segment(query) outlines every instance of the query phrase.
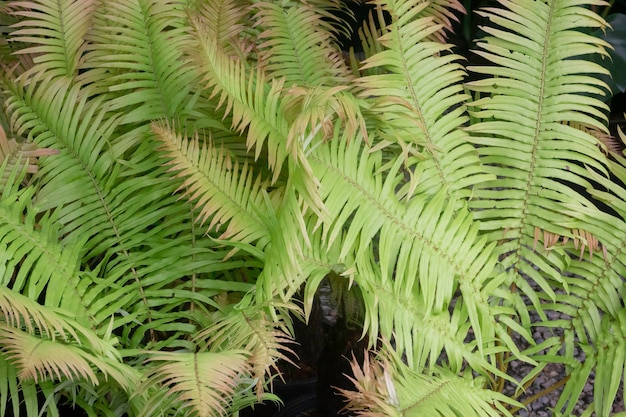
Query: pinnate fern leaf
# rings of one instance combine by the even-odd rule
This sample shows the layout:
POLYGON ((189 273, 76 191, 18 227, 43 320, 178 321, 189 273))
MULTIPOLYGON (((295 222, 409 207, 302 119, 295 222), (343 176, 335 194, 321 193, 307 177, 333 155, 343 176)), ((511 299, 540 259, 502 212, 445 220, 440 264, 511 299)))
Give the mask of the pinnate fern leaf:
POLYGON ((136 382, 136 372, 131 372, 121 362, 121 358, 115 346, 115 339, 106 334, 100 335, 85 327, 73 318, 64 316, 51 308, 40 304, 20 294, 5 287, 0 287, 0 344, 11 363, 19 369, 18 378, 23 379, 31 379, 37 382, 50 379, 65 379, 74 380, 78 378, 98 385, 101 378, 111 377, 124 389, 129 391, 136 382))
POLYGON ((191 89, 197 77, 192 67, 186 64, 187 58, 183 56, 185 48, 189 47, 191 40, 185 23, 184 2, 176 0, 164 0, 154 1, 134 0, 130 1, 108 1, 101 4, 94 17, 94 26, 87 36, 89 41, 84 58, 82 80, 94 84, 100 91, 111 92, 111 99, 107 105, 111 110, 124 110, 123 123, 145 123, 161 118, 186 117, 188 110, 195 102, 191 97, 191 89))
POLYGON ((211 32, 210 37, 217 40, 218 45, 227 53, 238 55, 246 52, 252 48, 252 39, 245 39, 244 34, 251 29, 246 25, 246 19, 250 19, 250 3, 242 0, 221 0, 217 1, 204 2, 198 6, 198 13, 194 15, 204 20, 203 27, 211 32))
POLYGON ((0 326, 0 341, 9 360, 16 365, 19 370, 19 378, 24 379, 31 379, 37 382, 48 379, 83 379, 94 385, 98 385, 98 380, 83 352, 75 347, 50 340, 44 340, 9 326, 0 326))
POLYGON ((230 116, 233 130, 241 134, 246 133, 246 145, 249 150, 253 149, 256 161, 263 154, 272 174, 271 182, 276 184, 284 167, 289 169, 290 174, 300 178, 294 185, 311 209, 321 216, 324 210, 317 193, 318 182, 311 174, 311 169, 300 140, 289 140, 289 120, 284 116, 287 112, 287 103, 285 102, 284 79, 272 78, 265 74, 261 66, 251 69, 243 61, 227 56, 214 39, 209 38, 209 31, 202 20, 196 18, 191 20, 192 34, 197 44, 194 58, 202 77, 202 81, 211 98, 218 97, 218 106, 226 116, 230 116))
POLYGON ((285 84, 288 88, 295 84, 301 87, 315 87, 323 85, 331 86, 342 85, 341 81, 346 81, 348 74, 347 68, 333 44, 332 27, 329 21, 323 19, 323 10, 309 6, 304 6, 299 3, 290 7, 263 1, 255 6, 258 11, 256 19, 262 31, 259 36, 259 47, 261 54, 258 61, 272 77, 285 78, 285 84))
MULTIPOLYGON (((25 293, 31 298, 45 297, 45 304, 55 307, 63 307, 76 313, 85 323, 94 320, 88 310, 89 303, 85 298, 86 285, 78 285, 81 278, 79 247, 71 245, 64 246, 58 242, 58 230, 52 226, 48 216, 37 220, 35 211, 28 203, 33 194, 21 192, 18 200, 5 197, 0 203, 0 246, 3 250, 0 256, 5 263, 4 269, 9 272, 3 279, 3 284, 15 291, 25 293)), ((85 284, 90 279, 85 276, 85 284)))
POLYGON ((232 401, 242 376, 248 371, 247 352, 243 350, 231 350, 233 351, 188 353, 180 352, 150 352, 149 357, 150 368, 148 378, 140 389, 139 393, 160 383, 164 388, 163 395, 169 397, 168 401, 164 401, 160 395, 153 396, 139 415, 148 417, 163 412, 161 406, 171 402, 178 403, 178 410, 190 411, 195 415, 203 417, 228 416, 229 405, 232 401))
POLYGON ((188 140, 166 126, 161 124, 153 124, 153 130, 162 144, 162 149, 171 160, 167 163, 172 171, 185 179, 179 187, 200 211, 199 220, 201 225, 208 221, 209 230, 216 229, 220 231, 219 239, 225 239, 246 243, 256 242, 260 249, 267 245, 269 236, 263 218, 258 215, 268 203, 264 196, 268 185, 245 161, 242 167, 230 156, 227 149, 218 147, 209 140, 205 142, 197 135, 188 140))
POLYGON ((585 129, 578 129, 571 124, 579 121, 589 128, 606 131, 604 124, 606 105, 597 98, 605 94, 607 87, 603 82, 589 75, 606 73, 599 65, 576 58, 587 53, 607 54, 605 42, 576 30, 581 27, 605 27, 603 20, 578 3, 574 6, 560 1, 538 2, 529 14, 519 12, 528 6, 523 1, 502 1, 503 8, 489 8, 479 13, 500 27, 486 27, 487 36, 480 43, 477 53, 495 65, 468 68, 487 77, 467 84, 482 97, 473 103, 472 116, 478 121, 466 129, 472 133, 483 163, 498 179, 481 185, 473 191, 477 198, 471 201, 477 218, 490 241, 499 242, 497 252, 502 255, 502 266, 508 270, 515 285, 527 295, 542 318, 546 318, 538 296, 526 279, 531 278, 548 297, 554 300, 556 295, 549 281, 567 289, 567 282, 560 276, 570 262, 570 255, 561 250, 535 251, 535 230, 539 229, 555 235, 573 237, 564 216, 577 210, 585 211, 592 204, 572 184, 585 188, 592 188, 585 165, 607 176, 606 159, 600 149, 601 143, 585 129))
MULTIPOLYGON (((353 274, 366 302, 365 328, 373 339, 379 334, 396 341, 398 351, 406 353, 408 362, 417 367, 432 366, 445 346, 453 369, 459 369, 464 359, 477 369, 497 371, 472 350, 477 349, 482 352, 485 343, 493 343, 496 333, 503 337, 502 325, 496 322, 497 311, 491 309, 485 290, 502 283, 502 277, 495 273, 494 245, 479 235, 479 227, 463 203, 447 200, 443 190, 433 196, 418 194, 407 202, 398 199, 395 192, 402 160, 398 158, 383 180, 373 174, 382 166, 381 153, 370 153, 368 147, 354 143, 348 145, 333 141, 310 157, 321 184, 322 195, 333 222, 324 225, 322 238, 329 248, 340 241, 336 263, 347 263, 345 274, 353 274), (464 343, 466 327, 458 326, 459 334, 446 327, 451 321, 467 320, 472 324, 477 345, 464 343), (464 306, 450 318, 448 310, 457 290, 463 294, 464 306)), ((512 340, 505 342, 514 349, 512 340)))
POLYGON ((363 90, 362 95, 371 98, 374 119, 378 119, 379 139, 386 143, 395 144, 397 151, 406 154, 408 169, 412 174, 409 194, 416 193, 434 194, 442 188, 453 194, 468 196, 468 187, 489 178, 480 168, 477 154, 469 142, 469 137, 461 128, 468 120, 463 103, 468 99, 460 82, 465 78, 465 72, 458 61, 460 57, 449 52, 450 45, 427 39, 442 28, 433 16, 430 2, 410 1, 406 2, 378 1, 379 6, 390 14, 391 22, 384 30, 383 35, 377 40, 385 49, 366 59, 361 69, 380 68, 379 73, 365 76, 357 80, 363 90))
POLYGON ((209 30, 200 19, 192 20, 193 35, 198 44, 197 64, 202 72, 204 82, 211 95, 219 97, 218 107, 224 106, 224 114, 232 114, 232 124, 235 131, 242 132, 247 128, 247 145, 249 149, 255 148, 255 156, 258 158, 265 143, 267 143, 269 167, 274 171, 274 182, 277 178, 288 155, 297 158, 297 150, 292 153, 285 146, 288 129, 287 125, 278 115, 282 113, 280 93, 283 87, 282 82, 278 80, 268 83, 260 69, 251 70, 242 62, 225 55, 215 40, 209 37, 209 30))
POLYGON ((91 25, 91 18, 97 6, 97 0, 63 0, 59 1, 41 0, 33 1, 14 1, 9 3, 13 14, 21 18, 14 26, 16 30, 11 33, 11 38, 15 41, 34 45, 20 50, 16 53, 33 55, 35 64, 26 74, 39 73, 54 77, 76 77, 81 64, 81 60, 86 44, 85 37, 91 25))

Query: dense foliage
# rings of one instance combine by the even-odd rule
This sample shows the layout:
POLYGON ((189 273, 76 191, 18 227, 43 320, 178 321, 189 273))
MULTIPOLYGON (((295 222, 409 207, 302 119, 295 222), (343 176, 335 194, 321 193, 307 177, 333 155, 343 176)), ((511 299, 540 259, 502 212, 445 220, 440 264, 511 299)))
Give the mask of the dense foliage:
POLYGON ((468 65, 446 40, 464 10, 459 1, 379 0, 359 31, 364 55, 342 53, 338 39, 352 31, 340 1, 170 0, 35 0, 1 2, 2 43, 0 158, 2 162, 0 216, 0 415, 59 415, 58 406, 68 401, 92 416, 233 415, 243 407, 269 397, 279 360, 290 360, 293 315, 308 316, 317 287, 330 276, 345 283, 364 308, 358 320, 373 352, 353 366, 355 391, 343 391, 350 409, 364 416, 494 416, 515 414, 524 390, 548 364, 565 364, 568 375, 554 415, 570 415, 588 378, 595 374, 594 399, 585 415, 609 416, 626 365, 626 311, 623 300, 626 257, 626 165, 619 146, 607 137, 608 72, 591 57, 608 57, 609 44, 589 32, 606 30, 599 0, 504 0, 475 12, 483 20, 475 50, 479 64, 468 65), (512 360, 529 362, 535 369, 519 382, 506 373, 512 360), (536 325, 554 329, 552 338, 533 340, 536 325), (516 395, 503 395, 505 384, 517 386, 516 395))

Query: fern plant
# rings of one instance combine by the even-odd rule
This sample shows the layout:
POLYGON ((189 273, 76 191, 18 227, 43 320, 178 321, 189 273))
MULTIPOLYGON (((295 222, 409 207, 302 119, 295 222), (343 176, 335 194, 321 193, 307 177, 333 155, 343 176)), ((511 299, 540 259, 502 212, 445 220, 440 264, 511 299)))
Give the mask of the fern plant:
POLYGON ((467 65, 446 40, 464 9, 459 1, 379 0, 359 32, 365 57, 341 53, 338 37, 351 31, 340 1, 168 0, 39 0, 1 2, 8 42, 1 42, 3 119, 0 143, 2 190, 0 205, 0 415, 59 415, 59 405, 68 402, 92 416, 235 415, 241 408, 270 398, 279 360, 291 360, 292 313, 308 316, 318 286, 329 274, 344 279, 363 302, 362 332, 373 351, 362 363, 352 363, 355 391, 343 390, 348 408, 363 416, 512 416, 523 406, 523 392, 548 364, 562 364, 568 373, 554 415, 571 415, 586 382, 595 373, 594 398, 584 415, 609 416, 624 372, 626 315, 623 302, 626 230, 626 163, 605 138, 608 88, 599 78, 608 71, 584 57, 607 54, 608 44, 586 32, 608 26, 593 10, 603 1, 505 0, 476 12, 487 22, 474 51, 488 64, 467 65), (534 370, 518 381, 507 372, 513 360, 527 362, 534 370), (532 339, 534 326, 552 327, 554 336, 544 340, 532 339), (505 395, 504 386, 515 386, 515 394, 505 395), (303 305, 296 299, 303 287, 303 305))

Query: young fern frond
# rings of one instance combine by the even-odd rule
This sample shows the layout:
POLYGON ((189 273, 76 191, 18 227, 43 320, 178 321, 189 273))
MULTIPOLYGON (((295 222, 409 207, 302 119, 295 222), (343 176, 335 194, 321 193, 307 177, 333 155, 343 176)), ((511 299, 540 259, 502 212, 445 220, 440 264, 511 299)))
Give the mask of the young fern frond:
POLYGON ((382 417, 409 417, 428 416, 457 417, 460 411, 463 416, 483 417, 511 416, 503 404, 518 404, 502 394, 482 388, 480 381, 464 378, 445 371, 429 377, 407 366, 395 355, 386 351, 372 361, 367 353, 362 365, 353 360, 351 364, 355 378, 351 378, 355 385, 356 391, 339 390, 347 399, 346 409, 357 413, 361 416, 382 417), (450 399, 463 396, 463 401, 458 403, 450 399), (458 406, 462 402, 464 406, 458 406))
POLYGON ((3 286, 0 289, 0 312, 2 316, 2 322, 9 326, 25 329, 29 334, 37 334, 52 340, 60 339, 66 341, 81 341, 80 336, 68 320, 58 316, 47 308, 13 290, 3 286))
POLYGON ((122 364, 120 355, 115 346, 115 339, 109 334, 99 335, 87 328, 74 318, 61 315, 54 309, 40 304, 14 290, 0 286, 0 342, 5 348, 5 353, 18 368, 20 379, 44 380, 58 378, 71 380, 75 378, 86 379, 97 385, 100 378, 112 377, 123 389, 128 391, 136 383, 134 379, 137 375, 122 364), (95 370, 103 375, 97 377, 95 370))
POLYGON ((83 380, 93 385, 99 385, 100 378, 105 379, 110 376, 119 384, 127 390, 138 382, 131 379, 131 375, 135 375, 119 362, 115 362, 88 351, 79 346, 37 337, 13 327, 6 326, 0 323, 0 342, 4 348, 4 354, 17 367, 19 380, 27 380, 31 379, 35 382, 40 382, 46 380, 68 380, 72 381, 83 380), (99 377, 97 373, 102 373, 99 377))

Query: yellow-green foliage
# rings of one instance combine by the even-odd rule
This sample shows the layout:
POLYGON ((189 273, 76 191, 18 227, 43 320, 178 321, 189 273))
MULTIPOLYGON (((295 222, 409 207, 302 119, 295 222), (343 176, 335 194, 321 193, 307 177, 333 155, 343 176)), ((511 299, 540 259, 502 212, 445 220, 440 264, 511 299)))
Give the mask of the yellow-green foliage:
POLYGON ((350 408, 365 416, 509 416, 520 407, 519 394, 549 363, 565 363, 568 377, 555 412, 569 415, 591 373, 595 372, 594 397, 587 415, 608 416, 624 371, 626 315, 623 303, 626 219, 624 159, 605 146, 608 89, 599 76, 608 72, 588 57, 606 56, 609 45, 587 32, 607 27, 595 11, 604 2, 569 0, 506 0, 477 12, 485 23, 475 51, 487 65, 467 65, 446 40, 464 11, 459 0, 374 0, 374 10, 360 30, 365 59, 341 52, 337 36, 349 30, 349 22, 337 18, 342 1, 162 0, 37 0, 1 2, 0 17, 8 42, 2 41, 0 157, 2 164, 0 218, 0 415, 58 415, 58 404, 69 400, 93 416, 225 416, 267 397, 278 359, 290 360, 293 313, 309 314, 314 293, 327 275, 347 282, 364 307, 357 317, 373 353, 361 364, 353 364, 356 392, 343 391, 350 408), (522 381, 512 381, 506 370, 511 359, 526 361, 535 369, 522 381), (539 325, 555 328, 554 338, 533 341, 532 328, 539 325), (520 387, 513 398, 501 394, 505 382, 520 387), (598 210, 591 197, 611 208, 611 214, 598 210), (586 353, 584 363, 573 355, 578 348, 586 353), (304 306, 295 301, 304 286, 304 306), (550 311, 559 313, 560 320, 547 320, 550 311))

